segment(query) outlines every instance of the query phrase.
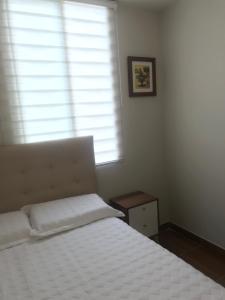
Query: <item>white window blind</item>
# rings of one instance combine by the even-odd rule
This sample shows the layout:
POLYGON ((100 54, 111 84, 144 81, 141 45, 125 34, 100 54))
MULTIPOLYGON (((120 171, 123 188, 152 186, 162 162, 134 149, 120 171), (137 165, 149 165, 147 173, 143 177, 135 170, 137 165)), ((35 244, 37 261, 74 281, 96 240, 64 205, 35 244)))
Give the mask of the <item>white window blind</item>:
POLYGON ((21 143, 27 143, 80 136, 93 135, 96 163, 102 163, 119 160, 121 156, 120 135, 120 107, 118 66, 115 24, 114 23, 114 9, 109 6, 101 4, 88 4, 84 2, 52 0, 7 0, 4 9, 6 23, 4 27, 7 37, 8 68, 8 78, 11 96, 10 107, 10 121, 13 125, 15 140, 21 143))

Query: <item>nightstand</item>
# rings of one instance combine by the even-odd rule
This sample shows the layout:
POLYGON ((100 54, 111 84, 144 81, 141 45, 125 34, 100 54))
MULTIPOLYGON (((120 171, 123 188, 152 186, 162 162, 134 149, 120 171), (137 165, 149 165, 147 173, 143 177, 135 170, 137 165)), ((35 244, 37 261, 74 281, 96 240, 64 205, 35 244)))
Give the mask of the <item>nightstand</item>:
POLYGON ((125 215, 125 219, 124 217, 123 220, 136 230, 149 237, 158 234, 159 220, 159 214, 158 199, 141 191, 137 191, 132 193, 116 197, 110 200, 110 204, 115 208, 122 211, 125 215))

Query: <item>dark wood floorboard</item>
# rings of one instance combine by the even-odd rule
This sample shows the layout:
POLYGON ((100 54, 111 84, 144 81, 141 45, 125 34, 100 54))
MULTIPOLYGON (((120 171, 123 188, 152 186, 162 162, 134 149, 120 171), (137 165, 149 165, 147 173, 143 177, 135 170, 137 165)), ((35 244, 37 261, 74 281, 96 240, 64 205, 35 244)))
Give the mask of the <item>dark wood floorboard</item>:
POLYGON ((160 232, 158 236, 155 237, 155 241, 156 241, 165 248, 178 256, 206 275, 219 283, 225 287, 225 254, 215 249, 208 248, 200 242, 192 239, 186 236, 182 233, 178 232, 173 229, 168 228, 160 232))

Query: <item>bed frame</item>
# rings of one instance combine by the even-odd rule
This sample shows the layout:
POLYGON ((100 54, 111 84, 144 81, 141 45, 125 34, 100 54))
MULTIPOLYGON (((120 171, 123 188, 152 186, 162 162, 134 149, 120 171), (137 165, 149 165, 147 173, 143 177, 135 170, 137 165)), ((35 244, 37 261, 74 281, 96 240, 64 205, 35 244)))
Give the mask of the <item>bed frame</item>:
POLYGON ((93 146, 93 137, 85 137, 83 138, 75 138, 56 141, 17 145, 5 146, 0 146, 0 213, 21 209, 23 205, 48 201, 76 195, 91 193, 96 193, 97 189, 96 182, 95 164, 93 146))

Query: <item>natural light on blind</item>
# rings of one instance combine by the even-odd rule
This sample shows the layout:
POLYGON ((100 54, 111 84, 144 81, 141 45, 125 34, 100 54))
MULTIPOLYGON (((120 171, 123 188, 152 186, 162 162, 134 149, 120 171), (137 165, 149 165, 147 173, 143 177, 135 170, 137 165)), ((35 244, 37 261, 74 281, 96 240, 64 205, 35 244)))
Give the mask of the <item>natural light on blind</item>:
POLYGON ((19 142, 26 143, 90 135, 94 136, 95 157, 97 163, 115 161, 120 158, 119 125, 119 91, 116 42, 114 24, 114 10, 105 6, 93 5, 71 1, 45 0, 8 0, 5 8, 8 49, 11 49, 9 59, 11 70, 8 75, 11 79, 11 91, 14 96, 14 100, 11 108, 16 137, 19 142))

